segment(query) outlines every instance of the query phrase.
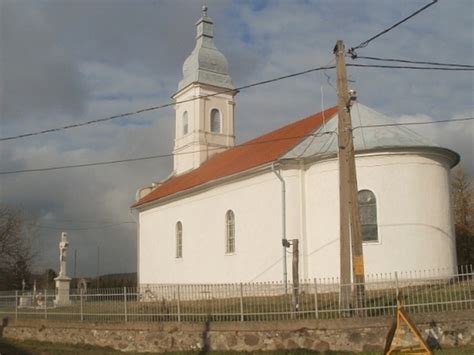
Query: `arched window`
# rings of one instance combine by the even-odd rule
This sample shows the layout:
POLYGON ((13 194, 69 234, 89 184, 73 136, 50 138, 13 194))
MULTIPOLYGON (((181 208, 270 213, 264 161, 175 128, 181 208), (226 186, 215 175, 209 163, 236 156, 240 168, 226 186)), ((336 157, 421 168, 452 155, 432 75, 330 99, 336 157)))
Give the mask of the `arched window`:
POLYGON ((183 233, 182 224, 180 221, 176 223, 176 232, 175 230, 176 236, 176 258, 182 258, 182 235, 183 233))
POLYGON ((228 210, 226 214, 226 253, 234 253, 235 251, 235 218, 234 214, 232 210, 228 210))
POLYGON ((182 119, 182 134, 184 135, 188 134, 188 113, 186 110, 183 114, 182 119))
POLYGON ((211 132, 218 133, 222 132, 221 131, 221 116, 219 110, 215 109, 212 109, 211 111, 210 120, 211 132))
POLYGON ((358 192, 358 198, 360 218, 362 237, 362 242, 378 242, 378 230, 377 213, 376 198, 373 192, 369 190, 362 190, 358 192))

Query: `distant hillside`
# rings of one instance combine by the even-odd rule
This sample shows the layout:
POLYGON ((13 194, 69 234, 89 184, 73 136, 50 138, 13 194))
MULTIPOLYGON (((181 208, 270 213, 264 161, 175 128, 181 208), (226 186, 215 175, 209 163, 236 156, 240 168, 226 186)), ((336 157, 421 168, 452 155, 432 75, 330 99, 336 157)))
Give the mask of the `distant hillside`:
MULTIPOLYGON (((91 289, 100 288, 112 288, 133 287, 137 287, 137 272, 132 273, 126 273, 108 274, 97 277, 84 277, 87 283, 87 287, 91 289)), ((55 283, 54 278, 58 276, 55 271, 50 268, 43 273, 31 274, 31 280, 26 283, 25 287, 26 291, 32 289, 35 280, 37 289, 55 289, 55 283)), ((76 277, 71 280, 71 289, 78 288, 78 284, 82 277, 76 277)))
POLYGON ((102 275, 97 278, 86 278, 89 288, 108 288, 131 287, 137 287, 137 273, 135 272, 133 273, 124 273, 110 274, 102 275))

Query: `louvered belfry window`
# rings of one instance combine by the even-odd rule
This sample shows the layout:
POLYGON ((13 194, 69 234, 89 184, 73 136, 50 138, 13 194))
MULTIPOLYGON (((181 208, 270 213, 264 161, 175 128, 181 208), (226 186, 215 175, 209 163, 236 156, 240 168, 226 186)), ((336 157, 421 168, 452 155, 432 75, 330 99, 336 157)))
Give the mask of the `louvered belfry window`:
POLYGON ((220 113, 218 109, 212 109, 211 112, 210 120, 211 132, 216 133, 221 133, 221 117, 220 113))
POLYGON ((182 134, 184 135, 188 134, 189 130, 188 116, 188 112, 186 110, 183 114, 182 119, 182 134))

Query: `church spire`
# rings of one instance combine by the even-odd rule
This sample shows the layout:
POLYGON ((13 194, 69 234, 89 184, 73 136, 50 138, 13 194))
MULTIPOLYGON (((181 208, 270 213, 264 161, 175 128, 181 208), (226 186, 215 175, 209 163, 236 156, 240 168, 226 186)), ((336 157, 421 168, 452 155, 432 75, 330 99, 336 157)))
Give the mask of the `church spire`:
POLYGON ((201 164, 212 156, 233 146, 235 141, 234 132, 234 97, 237 93, 232 83, 229 73, 227 60, 214 44, 213 22, 208 15, 207 6, 203 5, 201 17, 196 24, 196 43, 192 52, 183 64, 183 77, 178 86, 178 91, 172 96, 178 103, 176 107, 176 133, 174 151, 174 170, 176 175, 198 168, 201 164))
POLYGON ((193 82, 197 82, 227 89, 234 89, 228 68, 228 63, 225 57, 216 47, 213 39, 214 35, 212 19, 208 15, 208 9, 205 4, 202 8, 202 15, 196 24, 196 43, 195 47, 190 55, 183 64, 183 78, 178 84, 178 92, 193 82))

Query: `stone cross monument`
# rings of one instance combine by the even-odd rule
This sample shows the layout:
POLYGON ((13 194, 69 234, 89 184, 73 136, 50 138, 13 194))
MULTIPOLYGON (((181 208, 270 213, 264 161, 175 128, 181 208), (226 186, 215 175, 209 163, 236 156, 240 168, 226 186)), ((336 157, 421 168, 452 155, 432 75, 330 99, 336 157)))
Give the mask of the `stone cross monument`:
POLYGON ((61 240, 59 244, 60 260, 60 268, 58 277, 54 279, 56 283, 56 297, 54 302, 56 306, 62 306, 70 304, 69 294, 71 277, 70 279, 66 274, 67 260, 67 249, 69 245, 67 238, 67 233, 63 232, 61 235, 61 240))
POLYGON ((61 236, 61 240, 59 244, 60 256, 60 267, 59 276, 66 276, 66 269, 67 265, 66 260, 67 254, 67 250, 69 243, 67 240, 67 233, 63 232, 61 236))

